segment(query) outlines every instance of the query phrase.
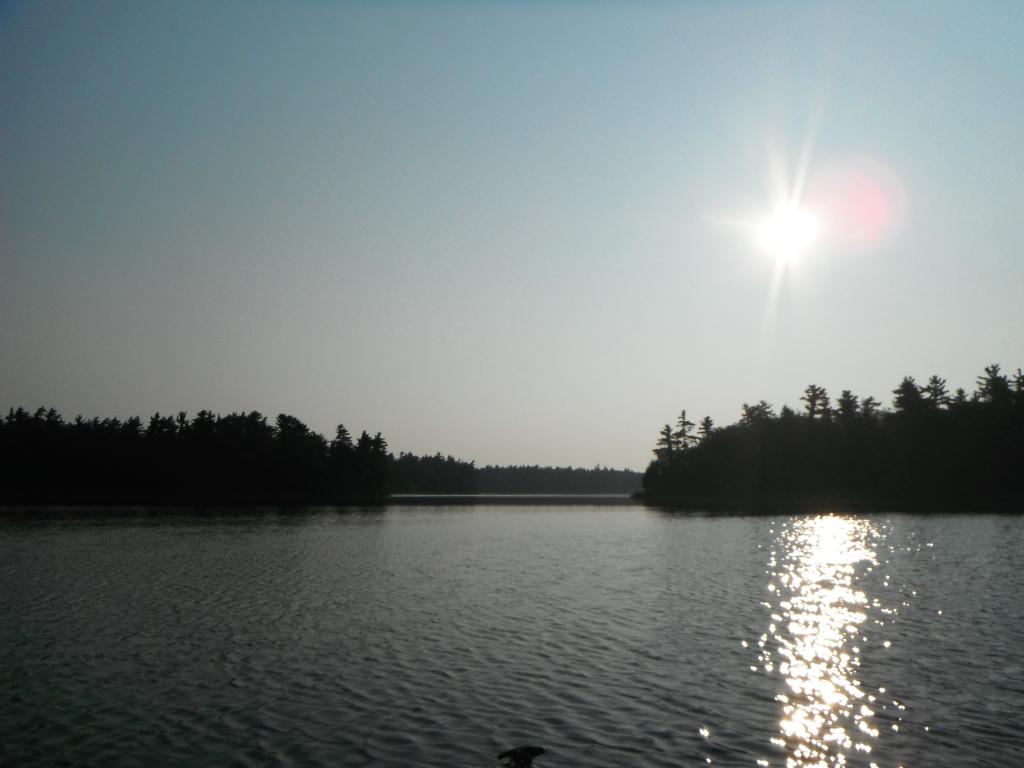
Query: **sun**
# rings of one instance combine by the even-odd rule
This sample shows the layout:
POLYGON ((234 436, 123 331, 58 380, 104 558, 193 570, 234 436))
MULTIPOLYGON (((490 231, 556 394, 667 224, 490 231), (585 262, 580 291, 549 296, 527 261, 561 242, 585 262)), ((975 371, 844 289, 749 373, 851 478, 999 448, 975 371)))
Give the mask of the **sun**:
POLYGON ((796 203, 787 202, 778 206, 757 224, 755 236, 757 247, 781 261, 789 261, 806 253, 817 240, 821 230, 820 220, 814 213, 796 203))

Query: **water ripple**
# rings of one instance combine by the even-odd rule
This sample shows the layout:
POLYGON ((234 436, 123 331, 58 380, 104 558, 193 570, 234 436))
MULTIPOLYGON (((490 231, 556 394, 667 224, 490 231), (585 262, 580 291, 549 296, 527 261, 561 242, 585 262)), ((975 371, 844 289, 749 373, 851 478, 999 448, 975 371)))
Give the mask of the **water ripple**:
POLYGON ((0 763, 13 765, 490 766, 496 753, 516 743, 542 743, 550 750, 537 766, 728 766, 841 764, 957 766, 1011 765, 1024 763, 1019 725, 1024 719, 1024 609, 1020 600, 1024 527, 1020 518, 871 516, 864 518, 692 517, 625 508, 462 507, 378 512, 331 510, 221 514, 99 513, 0 518, 0 763))

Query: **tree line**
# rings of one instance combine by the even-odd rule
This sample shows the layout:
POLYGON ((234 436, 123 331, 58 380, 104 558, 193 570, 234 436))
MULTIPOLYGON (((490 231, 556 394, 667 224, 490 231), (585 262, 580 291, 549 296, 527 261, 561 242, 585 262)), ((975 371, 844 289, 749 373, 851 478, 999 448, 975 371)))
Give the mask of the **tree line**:
POLYGON ((363 431, 356 439, 340 424, 330 442, 292 415, 280 414, 272 422, 258 412, 217 415, 205 409, 191 418, 183 412, 173 416, 156 413, 149 420, 76 417, 68 422, 53 408, 33 411, 13 407, 0 422, 0 502, 11 504, 52 504, 56 503, 225 505, 236 504, 303 504, 378 503, 392 493, 455 494, 492 493, 631 493, 640 487, 640 474, 625 470, 525 466, 477 468, 476 463, 438 454, 419 457, 410 453, 391 454, 384 436, 363 431))
POLYGON ((57 410, 40 408, 33 413, 13 407, 0 422, 0 500, 9 503, 150 503, 211 504, 328 503, 381 500, 387 493, 387 443, 379 433, 372 436, 365 431, 355 440, 343 425, 339 425, 331 442, 291 415, 281 414, 272 422, 257 411, 220 416, 204 409, 191 419, 184 411, 174 416, 155 414, 144 424, 138 417, 64 420, 57 410))
POLYGON ((501 494, 534 493, 563 494, 632 494, 641 487, 641 474, 631 470, 606 468, 546 467, 534 465, 492 466, 477 467, 473 461, 468 462, 439 454, 432 456, 418 456, 402 452, 397 458, 391 457, 389 463, 392 493, 501 494))
POLYGON ((784 405, 777 413, 770 402, 743 403, 739 422, 719 429, 707 416, 695 425, 684 412, 660 431, 654 450, 655 457, 643 475, 644 496, 647 500, 688 506, 763 507, 799 505, 892 506, 898 508, 972 508, 1021 510, 1024 506, 1024 375, 1019 368, 1011 377, 995 364, 986 367, 970 395, 961 387, 950 392, 946 380, 936 374, 922 384, 907 375, 892 392, 891 408, 872 397, 861 398, 846 389, 833 401, 824 387, 812 384, 803 391, 800 412, 784 405))
POLYGON ((592 468, 566 467, 544 467, 535 465, 497 466, 487 465, 478 471, 478 481, 481 493, 537 493, 582 494, 598 493, 615 494, 632 494, 641 487, 641 474, 631 470, 596 466, 592 468))

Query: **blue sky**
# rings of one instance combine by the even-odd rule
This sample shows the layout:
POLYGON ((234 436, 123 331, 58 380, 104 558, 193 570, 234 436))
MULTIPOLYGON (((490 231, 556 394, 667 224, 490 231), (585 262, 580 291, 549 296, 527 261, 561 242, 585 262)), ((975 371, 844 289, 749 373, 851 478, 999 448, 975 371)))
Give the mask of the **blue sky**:
POLYGON ((337 424, 383 432, 395 450, 450 453, 480 462, 645 466, 659 426, 682 410, 728 424, 744 401, 795 404, 808 382, 887 400, 901 376, 938 374, 969 390, 984 364, 1024 365, 1024 266, 1020 249, 1024 190, 1024 8, 1016 3, 430 3, 182 3, 16 3, 0 6, 0 405, 54 405, 67 416, 246 410, 292 413, 326 434, 337 424), (793 172, 808 147, 808 180, 836 166, 883 168, 906 202, 899 218, 879 241, 855 248, 824 236, 777 278, 778 261, 739 226, 772 210, 772 160, 793 172))

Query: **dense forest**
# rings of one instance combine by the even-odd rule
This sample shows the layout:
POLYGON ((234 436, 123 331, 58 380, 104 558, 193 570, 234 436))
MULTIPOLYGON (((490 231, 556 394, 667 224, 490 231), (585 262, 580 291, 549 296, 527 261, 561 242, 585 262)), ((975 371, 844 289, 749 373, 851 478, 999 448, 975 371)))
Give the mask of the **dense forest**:
POLYGON ((372 437, 364 431, 355 441, 341 424, 330 442, 293 416, 281 414, 272 424, 258 412, 217 415, 203 410, 190 420, 184 412, 174 416, 153 415, 145 425, 139 418, 64 420, 54 409, 40 409, 31 414, 20 408, 11 410, 0 423, 0 501, 10 503, 146 503, 214 504, 323 503, 382 500, 387 492, 387 444, 380 434, 372 437))
POLYGON ((394 493, 413 494, 470 494, 479 492, 476 476, 477 470, 474 463, 439 454, 421 456, 402 452, 397 458, 393 456, 389 457, 390 490, 394 493))
POLYGON ((259 412, 218 415, 203 410, 191 419, 184 412, 174 416, 153 415, 145 424, 140 418, 74 419, 66 422, 56 410, 41 408, 31 413, 19 407, 0 420, 0 503, 19 504, 89 503, 190 504, 325 504, 382 502, 390 493, 451 494, 490 493, 631 493, 640 487, 640 474, 626 470, 529 467, 483 467, 440 454, 420 457, 408 453, 390 454, 384 437, 364 432, 356 439, 340 424, 330 442, 293 416, 281 414, 271 423, 259 412))
POLYGON ((636 492, 642 485, 642 473, 624 469, 615 469, 599 466, 592 468, 524 466, 488 466, 479 469, 478 478, 480 493, 549 493, 586 494, 590 493, 629 494, 636 492))
POLYGON ((537 493, 556 494, 631 494, 641 488, 641 473, 629 470, 619 470, 602 467, 590 468, 523 466, 486 466, 478 468, 474 463, 440 455, 418 457, 412 454, 403 453, 397 458, 391 457, 389 461, 390 487, 393 493, 496 494, 537 493))
POLYGON ((708 417, 695 424, 682 411, 674 426, 668 423, 659 434, 652 461, 643 478, 645 500, 681 506, 756 508, 795 505, 880 506, 905 509, 1024 509, 1024 374, 1019 370, 1011 378, 997 364, 986 367, 971 395, 961 388, 949 393, 945 379, 933 375, 925 385, 908 376, 894 389, 891 409, 870 396, 862 399, 845 389, 833 403, 824 387, 809 385, 802 395, 800 413, 784 405, 777 414, 770 403, 743 404, 739 422, 719 429, 708 417))

